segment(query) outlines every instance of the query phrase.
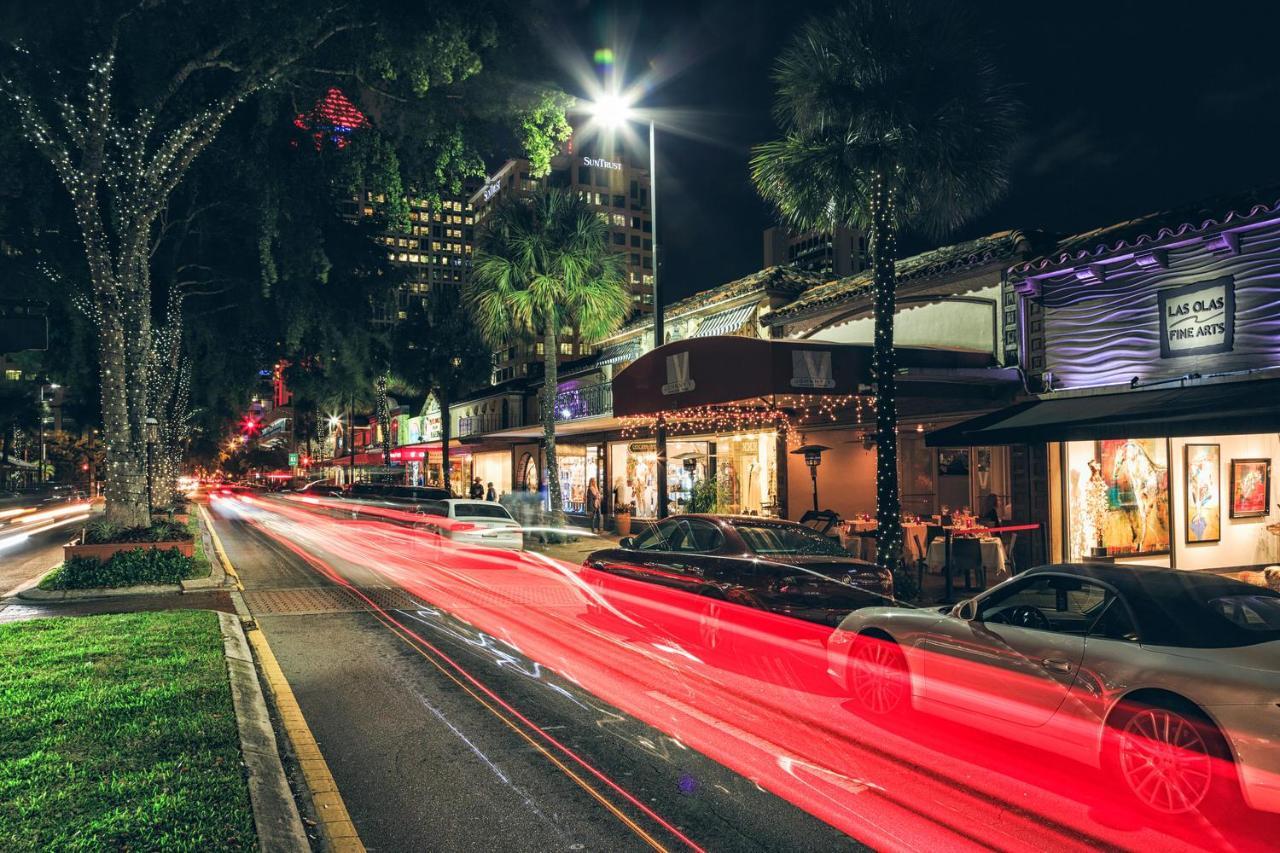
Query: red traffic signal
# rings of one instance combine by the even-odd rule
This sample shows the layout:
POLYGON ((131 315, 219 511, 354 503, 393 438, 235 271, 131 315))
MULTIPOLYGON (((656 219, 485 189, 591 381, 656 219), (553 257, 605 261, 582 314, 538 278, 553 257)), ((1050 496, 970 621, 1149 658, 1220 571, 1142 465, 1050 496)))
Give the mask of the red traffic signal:
POLYGON ((88 471, 90 467, 88 463, 83 463, 81 467, 82 472, 83 471, 88 471))
POLYGON ((248 435, 256 434, 260 429, 260 424, 258 420, 251 415, 246 415, 241 422, 241 430, 243 434, 248 435))

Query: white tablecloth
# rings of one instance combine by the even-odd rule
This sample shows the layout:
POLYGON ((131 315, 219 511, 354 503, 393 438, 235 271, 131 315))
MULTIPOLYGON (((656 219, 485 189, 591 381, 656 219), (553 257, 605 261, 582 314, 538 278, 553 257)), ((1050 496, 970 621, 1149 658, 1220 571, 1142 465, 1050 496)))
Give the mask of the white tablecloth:
MULTIPOLYGON (((855 520, 847 523, 847 527, 852 527, 854 532, 847 532, 845 526, 839 527, 839 538, 842 546, 854 556, 874 562, 875 558, 874 536, 857 535, 861 532, 870 533, 876 529, 876 522, 855 520)), ((919 523, 903 525, 904 542, 903 555, 908 565, 914 565, 922 556, 920 548, 923 544, 926 533, 926 525, 919 523)))
MULTIPOLYGON (((988 587, 1009 577, 1004 548, 1001 540, 993 537, 980 540, 980 549, 982 564, 986 571, 988 587)), ((929 544, 926 559, 927 568, 931 572, 942 572, 945 565, 945 539, 941 537, 935 539, 929 544)))

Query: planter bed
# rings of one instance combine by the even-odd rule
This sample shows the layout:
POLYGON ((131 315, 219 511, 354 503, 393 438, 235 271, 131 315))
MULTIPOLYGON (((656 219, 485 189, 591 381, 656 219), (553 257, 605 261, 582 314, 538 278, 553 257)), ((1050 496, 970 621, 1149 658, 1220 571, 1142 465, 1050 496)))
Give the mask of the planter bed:
POLYGON ((177 550, 185 556, 191 557, 194 553, 194 540, 173 540, 157 542, 127 542, 92 544, 69 544, 64 546, 64 560, 76 557, 86 557, 106 561, 111 559, 118 552, 138 549, 145 550, 177 550))

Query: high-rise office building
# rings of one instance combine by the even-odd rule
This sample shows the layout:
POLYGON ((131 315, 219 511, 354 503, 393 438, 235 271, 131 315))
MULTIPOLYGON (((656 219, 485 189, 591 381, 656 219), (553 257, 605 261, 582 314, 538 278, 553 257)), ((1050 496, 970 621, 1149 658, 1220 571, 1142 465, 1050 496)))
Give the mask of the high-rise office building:
POLYGON ((797 234, 781 226, 775 226, 765 230, 763 236, 763 252, 764 268, 775 266, 789 266, 802 270, 830 275, 835 279, 856 274, 868 266, 866 238, 858 230, 840 226, 831 231, 813 231, 797 234))
MULTIPOLYGON (((550 174, 540 180, 531 176, 528 160, 508 160, 470 199, 478 225, 499 200, 509 195, 534 192, 546 187, 560 187, 581 195, 607 219, 611 249, 625 257, 627 284, 632 297, 632 316, 652 311, 653 263, 653 234, 650 201, 650 182, 648 168, 635 165, 629 154, 618 152, 599 152, 576 146, 571 139, 565 151, 552 158, 550 174)), ((543 342, 514 343, 496 354, 495 383, 529 374, 529 365, 543 360, 543 342)), ((561 360, 569 360, 590 354, 592 348, 571 332, 560 341, 561 360)))

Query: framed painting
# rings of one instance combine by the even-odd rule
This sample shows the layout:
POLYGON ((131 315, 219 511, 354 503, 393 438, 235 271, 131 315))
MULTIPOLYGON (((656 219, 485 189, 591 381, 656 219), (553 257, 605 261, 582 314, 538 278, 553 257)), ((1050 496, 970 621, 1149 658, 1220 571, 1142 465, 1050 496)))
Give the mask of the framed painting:
POLYGON ((1268 515, 1270 500, 1270 475, 1271 459, 1231 459, 1231 495, 1230 518, 1245 518, 1260 517, 1268 515))
POLYGON ((1185 540, 1188 544, 1220 541, 1221 536, 1221 497, 1220 446, 1216 444, 1188 444, 1184 446, 1185 469, 1185 540))
POLYGON ((1102 523, 1102 544, 1107 554, 1115 556, 1168 554, 1171 545, 1170 524, 1168 439, 1153 439, 1100 440, 1097 449, 1101 476, 1107 487, 1107 507, 1102 523))

